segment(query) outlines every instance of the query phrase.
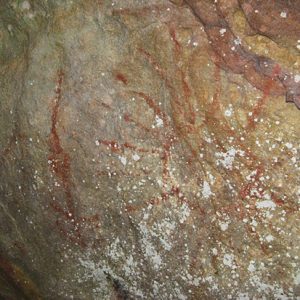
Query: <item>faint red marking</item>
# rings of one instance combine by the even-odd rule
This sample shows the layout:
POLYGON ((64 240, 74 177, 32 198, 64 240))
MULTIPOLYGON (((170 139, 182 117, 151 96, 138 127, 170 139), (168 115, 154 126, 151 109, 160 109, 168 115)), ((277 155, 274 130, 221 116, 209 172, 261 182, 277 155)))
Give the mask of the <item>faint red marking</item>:
POLYGON ((190 99, 192 93, 188 83, 186 80, 186 76, 184 72, 179 66, 179 56, 181 55, 181 51, 182 49, 180 44, 177 39, 175 29, 172 25, 169 29, 169 31, 171 38, 174 43, 174 60, 177 61, 177 68, 181 78, 182 89, 183 93, 184 101, 187 106, 185 110, 184 111, 184 116, 185 120, 193 125, 195 124, 195 122, 196 116, 192 105, 190 99))
POLYGON ((259 179, 263 172, 263 168, 261 166, 257 168, 256 171, 255 175, 250 177, 250 181, 252 181, 248 183, 240 190, 240 194, 243 200, 244 199, 247 197, 251 197, 250 192, 251 194, 251 190, 255 187, 256 189, 260 194, 261 197, 263 193, 258 191, 259 179))
POLYGON ((164 122, 164 126, 168 126, 169 124, 169 122, 166 114, 160 109, 159 104, 158 106, 154 100, 154 99, 142 92, 138 92, 132 91, 132 93, 139 96, 143 99, 144 99, 147 104, 148 105, 150 109, 152 109, 154 113, 160 117, 163 121, 164 122))
MULTIPOLYGON (((183 70, 178 68, 179 75, 181 76, 181 89, 183 98, 176 97, 178 93, 173 85, 173 81, 168 78, 167 73, 150 53, 140 47, 140 52, 162 79, 169 91, 172 98, 171 103, 172 111, 174 118, 174 126, 177 130, 176 132, 188 145, 194 158, 198 160, 197 150, 187 138, 187 134, 197 132, 198 127, 194 125, 195 121, 195 116, 188 113, 194 113, 190 99, 191 95, 191 90, 183 70), (191 124, 180 124, 183 122, 177 117, 181 117, 191 124)), ((162 144, 161 155, 163 178, 163 187, 159 196, 154 197, 140 205, 136 206, 131 204, 126 205, 125 209, 128 213, 132 213, 141 209, 147 205, 158 205, 167 200, 173 195, 181 204, 186 203, 190 209, 198 209, 201 215, 205 215, 205 210, 198 205, 188 200, 178 187, 173 184, 168 172, 170 157, 170 150, 175 141, 170 141, 174 131, 170 125, 167 115, 164 112, 162 115, 160 109, 152 98, 143 93, 133 91, 145 100, 150 109, 164 120, 168 120, 168 124, 165 129, 168 134, 162 134, 159 139, 162 144)), ((216 87, 212 102, 206 110, 205 123, 213 128, 217 126, 223 130, 225 135, 229 135, 235 137, 235 144, 252 160, 247 162, 247 166, 252 170, 257 169, 259 174, 265 171, 263 165, 260 166, 257 157, 244 145, 240 143, 236 133, 229 126, 226 119, 220 114, 221 108, 220 98, 221 90, 221 77, 220 68, 216 63, 215 75, 216 87)), ((236 203, 223 208, 231 215, 238 214, 238 218, 250 217, 252 212, 255 213, 255 204, 251 211, 247 210, 243 202, 238 198, 236 203)), ((245 197, 249 194, 253 186, 257 184, 257 190, 261 187, 258 180, 259 176, 257 173, 257 178, 254 179, 255 183, 246 183, 242 188, 239 195, 245 197)), ((174 45, 175 56, 180 54, 180 46, 176 38, 176 32, 170 31, 174 45)), ((226 150, 217 136, 213 138, 222 151, 226 150)), ((133 121, 128 114, 125 118, 127 122, 133 121)), ((241 177, 237 170, 231 170, 236 176, 241 177)), ((206 147, 206 143, 200 143, 201 147, 206 147)), ((258 194, 263 196, 263 189, 258 194)), ((262 251, 266 250, 262 245, 262 251)))
POLYGON ((129 123, 133 123, 139 127, 140 128, 147 132, 150 132, 151 130, 151 129, 147 127, 142 123, 138 121, 133 118, 127 113, 125 113, 124 116, 124 120, 129 123))
MULTIPOLYGON (((218 121, 218 128, 222 128, 222 129, 226 135, 235 137, 235 143, 239 148, 245 152, 246 156, 250 158, 250 163, 249 170, 256 170, 256 173, 252 177, 250 182, 245 183, 242 187, 239 192, 239 196, 244 200, 245 198, 249 197, 255 200, 258 196, 260 198, 264 195, 264 190, 262 184, 259 179, 265 170, 264 165, 258 159, 245 145, 240 142, 237 136, 237 133, 230 128, 225 119, 221 123, 220 117, 224 118, 221 116, 215 116, 220 112, 221 108, 221 104, 219 98, 221 94, 220 75, 220 67, 216 63, 215 77, 217 84, 215 92, 212 103, 208 109, 208 113, 204 122, 212 126, 216 126, 215 119, 219 120, 218 121), (254 187, 258 194, 251 196, 251 191, 254 187)), ((252 213, 255 215, 258 220, 261 220, 257 213, 257 209, 255 205, 256 201, 251 205, 249 209, 246 208, 244 203, 238 197, 233 203, 220 209, 233 217, 236 213, 240 220, 244 219, 245 217, 250 218, 252 213)), ((254 235, 260 246, 263 253, 267 253, 267 248, 260 242, 258 233, 252 231, 250 226, 246 224, 247 231, 252 235, 254 235)), ((217 143, 222 151, 226 150, 215 135, 215 143, 217 143)), ((235 174, 240 177, 236 170, 231 170, 231 173, 235 174)), ((245 180, 241 178, 241 182, 245 180)))
POLYGON ((178 55, 181 49, 181 46, 176 37, 176 32, 174 27, 172 26, 173 27, 169 28, 169 31, 171 38, 175 45, 175 53, 178 55))
POLYGON ((281 71, 280 65, 276 64, 273 69, 272 72, 271 77, 267 80, 263 90, 263 95, 261 99, 257 101, 252 111, 251 116, 248 117, 248 121, 247 128, 254 128, 256 124, 255 119, 257 119, 260 114, 261 114, 262 110, 266 103, 270 95, 271 90, 275 83, 274 80, 280 73, 281 71))
POLYGON ((149 52, 142 48, 138 48, 138 50, 147 60, 154 68, 157 73, 161 76, 166 83, 168 87, 171 87, 170 83, 166 76, 165 70, 161 68, 160 64, 157 62, 149 52))
POLYGON ((117 72, 116 77, 117 80, 122 82, 123 84, 127 85, 128 84, 128 80, 125 76, 125 75, 121 73, 118 73, 117 72))
POLYGON ((117 141, 111 140, 98 140, 99 143, 103 145, 105 145, 109 147, 111 151, 116 152, 123 152, 125 148, 133 150, 137 152, 144 153, 160 153, 160 151, 159 150, 154 148, 152 149, 147 149, 140 147, 138 147, 130 143, 126 142, 122 144, 118 143, 117 141))
POLYGON ((219 59, 218 57, 214 57, 214 61, 215 65, 214 73, 215 91, 213 96, 213 100, 209 107, 209 112, 214 115, 218 112, 220 111, 221 107, 220 103, 221 87, 221 70, 219 66, 219 59))
POLYGON ((206 214, 205 209, 198 204, 194 204, 190 201, 188 199, 181 190, 180 187, 176 186, 173 185, 169 190, 168 192, 164 191, 162 191, 158 197, 154 197, 140 205, 141 206, 137 206, 130 204, 126 204, 124 209, 128 212, 134 212, 139 211, 144 207, 146 207, 150 205, 155 206, 162 204, 163 202, 168 200, 173 196, 176 198, 180 205, 186 204, 191 210, 195 211, 199 211, 199 214, 203 216, 206 214))
POLYGON ((271 198, 274 202, 274 204, 275 202, 277 206, 282 206, 286 203, 281 199, 277 198, 274 194, 275 193, 271 193, 271 198))
MULTIPOLYGON (((48 156, 48 162, 49 162, 51 171, 60 179, 66 199, 66 208, 64 208, 62 204, 53 198, 50 204, 51 208, 63 218, 63 224, 58 219, 56 223, 60 231, 65 237, 81 246, 87 246, 82 235, 83 220, 87 218, 77 216, 75 210, 74 201, 71 190, 72 186, 70 177, 71 175, 71 169, 70 156, 63 148, 57 131, 59 110, 62 99, 62 86, 64 77, 64 73, 61 69, 58 73, 58 77, 55 92, 55 97, 53 103, 51 118, 51 129, 48 141, 50 152, 48 156)), ((98 214, 94 217, 98 219, 98 214)))
POLYGON ((62 86, 64 74, 61 69, 58 74, 58 78, 57 85, 55 91, 56 96, 54 100, 54 104, 52 109, 51 122, 51 131, 50 135, 49 140, 50 153, 48 157, 48 161, 50 162, 50 166, 52 170, 61 180, 66 195, 68 212, 74 215, 74 208, 73 201, 71 193, 70 172, 70 158, 68 153, 63 150, 57 130, 57 125, 59 108, 62 98, 62 86))

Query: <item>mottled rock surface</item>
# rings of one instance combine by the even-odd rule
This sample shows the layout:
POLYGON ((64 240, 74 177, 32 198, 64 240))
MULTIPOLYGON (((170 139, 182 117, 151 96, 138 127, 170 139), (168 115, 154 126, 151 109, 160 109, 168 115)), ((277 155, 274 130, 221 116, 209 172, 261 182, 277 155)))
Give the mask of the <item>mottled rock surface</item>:
POLYGON ((0 0, 0 126, 0 299, 297 299, 300 295, 299 247, 300 161, 300 98, 300 1, 210 0, 193 1, 135 0, 118 1, 98 0, 0 0))

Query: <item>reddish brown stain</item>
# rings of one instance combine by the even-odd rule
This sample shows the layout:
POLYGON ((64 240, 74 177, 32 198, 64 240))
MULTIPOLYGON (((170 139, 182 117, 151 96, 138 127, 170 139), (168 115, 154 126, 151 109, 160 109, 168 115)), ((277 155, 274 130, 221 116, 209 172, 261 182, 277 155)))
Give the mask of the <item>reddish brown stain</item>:
POLYGON ((140 153, 160 153, 160 151, 159 150, 154 148, 150 149, 147 149, 142 147, 138 147, 128 142, 126 142, 122 144, 114 140, 98 140, 99 143, 103 145, 108 146, 111 151, 114 152, 124 152, 124 149, 128 149, 133 150, 140 153))
MULTIPOLYGON (((207 3, 206 9, 202 10, 201 6, 197 5, 197 1, 185 0, 184 2, 188 5, 198 20, 204 27, 204 29, 212 46, 212 49, 219 58, 220 66, 225 70, 229 70, 237 74, 242 74, 253 86, 263 91, 266 87, 266 83, 273 76, 269 74, 269 69, 278 64, 273 60, 256 54, 243 47, 242 45, 236 45, 235 42, 237 38, 231 29, 224 16, 218 2, 213 2, 207 3), (220 36, 220 28, 226 28, 226 34, 220 36), (235 52, 231 49, 234 44, 235 52)), ((299 100, 299 84, 295 84, 293 77, 290 73, 279 68, 278 71, 278 75, 272 86, 268 91, 269 95, 285 96, 288 102, 294 102, 298 108, 300 107, 299 100)))
MULTIPOLYGON (((48 141, 50 152, 48 156, 48 160, 50 168, 53 173, 59 179, 63 189, 66 201, 65 205, 59 201, 54 196, 50 204, 50 206, 55 213, 61 218, 61 220, 57 219, 56 225, 60 233, 67 239, 83 247, 87 246, 83 234, 83 229, 86 225, 85 222, 93 224, 93 217, 87 218, 78 216, 75 210, 75 206, 72 192, 71 169, 71 163, 70 156, 64 149, 61 144, 61 141, 58 132, 58 118, 60 107, 62 100, 62 88, 64 77, 64 72, 59 69, 55 92, 55 97, 52 104, 51 125, 50 135, 48 141)), ((98 219, 98 215, 93 216, 98 219)))
POLYGON ((181 48, 181 46, 176 37, 176 32, 174 27, 172 26, 173 27, 169 28, 169 32, 172 40, 174 43, 175 47, 175 51, 176 55, 179 55, 181 48))
POLYGON ((251 182, 246 184, 240 191, 240 196, 241 194, 242 199, 245 199, 248 195, 248 197, 252 196, 250 194, 251 190, 255 187, 258 191, 259 179, 263 172, 263 168, 261 166, 257 168, 255 175, 250 177, 251 182))
POLYGON ((281 199, 276 197, 274 193, 271 193, 271 198, 274 202, 274 204, 275 202, 277 206, 282 206, 286 203, 281 199))
POLYGON ((163 121, 164 122, 164 126, 168 126, 169 123, 168 120, 167 116, 156 103, 153 98, 152 98, 146 94, 142 92, 137 92, 133 91, 133 94, 140 96, 141 98, 145 100, 146 104, 148 105, 150 109, 152 109, 154 113, 160 117, 163 121))
POLYGON ((128 80, 125 76, 125 75, 121 73, 117 73, 115 77, 116 77, 117 80, 122 82, 122 83, 126 85, 128 84, 128 80))
POLYGON ((147 132, 149 132, 152 130, 139 121, 133 118, 130 114, 126 113, 124 115, 124 121, 128 123, 133 123, 138 127, 143 130, 147 132))
POLYGON ((281 70, 279 65, 277 63, 273 68, 272 72, 271 77, 267 80, 263 89, 263 95, 261 99, 257 102, 253 110, 252 111, 251 115, 248 119, 248 123, 247 126, 249 128, 254 128, 256 123, 254 120, 258 118, 262 111, 264 106, 270 95, 270 92, 275 84, 275 83, 274 79, 279 75, 281 70))
POLYGON ((68 212, 74 215, 74 208, 73 201, 71 193, 70 170, 70 158, 68 153, 62 148, 60 139, 57 130, 58 117, 59 109, 62 99, 62 86, 64 75, 63 71, 61 69, 58 73, 58 77, 57 84, 55 91, 55 98, 53 104, 51 119, 51 131, 50 135, 49 140, 50 153, 48 157, 48 161, 50 162, 50 166, 53 172, 61 181, 66 195, 68 212))
POLYGON ((112 150, 110 151, 117 152, 121 150, 121 146, 119 145, 117 141, 111 140, 98 140, 99 142, 100 143, 107 146, 112 150))
MULTIPOLYGON (((192 92, 189 86, 184 70, 178 68, 177 72, 175 77, 181 79, 181 84, 176 84, 168 76, 166 71, 147 50, 140 48, 139 51, 145 58, 164 82, 170 93, 171 99, 170 103, 172 108, 172 126, 166 113, 157 105, 157 101, 145 93, 132 91, 132 93, 142 98, 151 110, 163 120, 165 124, 163 130, 159 130, 158 141, 162 144, 159 151, 162 169, 163 187, 159 196, 154 197, 146 201, 142 204, 136 205, 129 204, 124 207, 128 213, 133 213, 142 209, 148 205, 159 205, 168 200, 172 196, 181 204, 186 204, 190 209, 195 211, 201 216, 205 216, 206 212, 196 201, 192 201, 181 191, 180 187, 174 186, 169 173, 171 150, 176 141, 175 137, 179 136, 181 142, 186 142, 190 149, 193 156, 193 160, 199 160, 198 156, 199 148, 208 146, 206 142, 195 143, 200 146, 198 148, 191 142, 190 133, 196 133, 200 128, 195 125, 195 118, 194 111, 191 100, 192 92), (176 96, 180 94, 183 96, 176 96)), ((245 152, 248 161, 246 162, 249 170, 257 170, 254 180, 254 182, 247 182, 237 170, 232 170, 233 176, 238 182, 242 182, 242 187, 239 192, 239 199, 234 200, 237 202, 221 208, 221 211, 227 212, 231 217, 235 217, 241 220, 252 216, 257 215, 255 204, 255 197, 251 195, 252 188, 260 189, 258 197, 262 197, 264 192, 262 184, 259 180, 265 169, 256 156, 249 150, 247 146, 241 143, 238 135, 229 125, 221 113, 221 103, 220 99, 221 91, 221 66, 220 57, 215 56, 215 69, 214 76, 216 84, 215 92, 213 96, 213 100, 206 109, 204 124, 212 128, 222 129, 226 135, 235 137, 234 145, 245 152), (244 200, 248 195, 253 202, 250 209, 246 209, 244 200)), ((279 75, 277 66, 271 76, 264 77, 270 85, 265 83, 264 88, 265 94, 269 95, 274 88, 273 84, 270 78, 277 78, 279 75)), ((170 30, 170 34, 174 43, 174 56, 175 62, 180 52, 180 48, 176 42, 176 33, 170 30)), ((226 151, 226 147, 217 133, 214 138, 214 143, 218 146, 220 151, 226 151)), ((129 114, 125 114, 124 117, 125 122, 133 122, 132 118, 129 114)), ((261 244, 256 233, 250 232, 250 226, 244 225, 249 227, 249 234, 255 235, 258 243, 261 244)), ((263 253, 265 247, 261 245, 263 253)), ((134 146, 127 149, 134 149, 134 146)))
MULTIPOLYGON (((182 115, 182 110, 178 113, 181 113, 183 118, 189 123, 193 125, 195 124, 196 115, 195 114, 190 98, 192 93, 188 83, 186 79, 186 75, 185 73, 179 65, 179 60, 180 56, 182 53, 182 48, 180 44, 177 39, 175 29, 172 25, 169 29, 169 33, 171 37, 171 39, 174 43, 174 46, 173 57, 176 63, 177 67, 177 71, 180 75, 183 95, 182 96, 184 99, 184 103, 182 103, 182 106, 184 106, 183 114, 182 115)), ((171 87, 169 81, 165 83, 170 87, 171 87)))
POLYGON ((4 278, 4 282, 7 281, 11 286, 7 288, 13 287, 13 290, 18 294, 14 296, 20 297, 20 299, 41 299, 39 292, 30 277, 29 277, 16 265, 12 263, 7 259, 0 252, 0 267, 1 277, 4 278))

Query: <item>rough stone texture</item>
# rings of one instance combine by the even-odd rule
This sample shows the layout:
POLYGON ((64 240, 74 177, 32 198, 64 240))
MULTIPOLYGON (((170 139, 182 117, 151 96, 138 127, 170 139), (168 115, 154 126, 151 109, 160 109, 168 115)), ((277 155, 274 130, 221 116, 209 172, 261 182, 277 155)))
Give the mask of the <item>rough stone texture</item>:
POLYGON ((298 109, 300 102, 300 1, 208 0, 191 1, 137 0, 116 1, 74 0, 0 0, 0 84, 1 90, 0 126, 0 299, 295 299, 300 296, 299 247, 299 227, 300 113, 298 109))

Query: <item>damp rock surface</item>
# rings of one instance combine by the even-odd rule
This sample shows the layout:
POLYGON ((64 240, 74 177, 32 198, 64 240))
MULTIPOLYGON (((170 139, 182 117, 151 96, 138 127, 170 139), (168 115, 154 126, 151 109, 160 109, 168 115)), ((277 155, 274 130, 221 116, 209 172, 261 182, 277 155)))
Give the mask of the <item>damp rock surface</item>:
POLYGON ((7 299, 297 299, 300 295, 299 245, 300 163, 300 1, 209 0, 128 0, 124 1, 60 0, 0 0, 0 225, 0 298, 7 299))

